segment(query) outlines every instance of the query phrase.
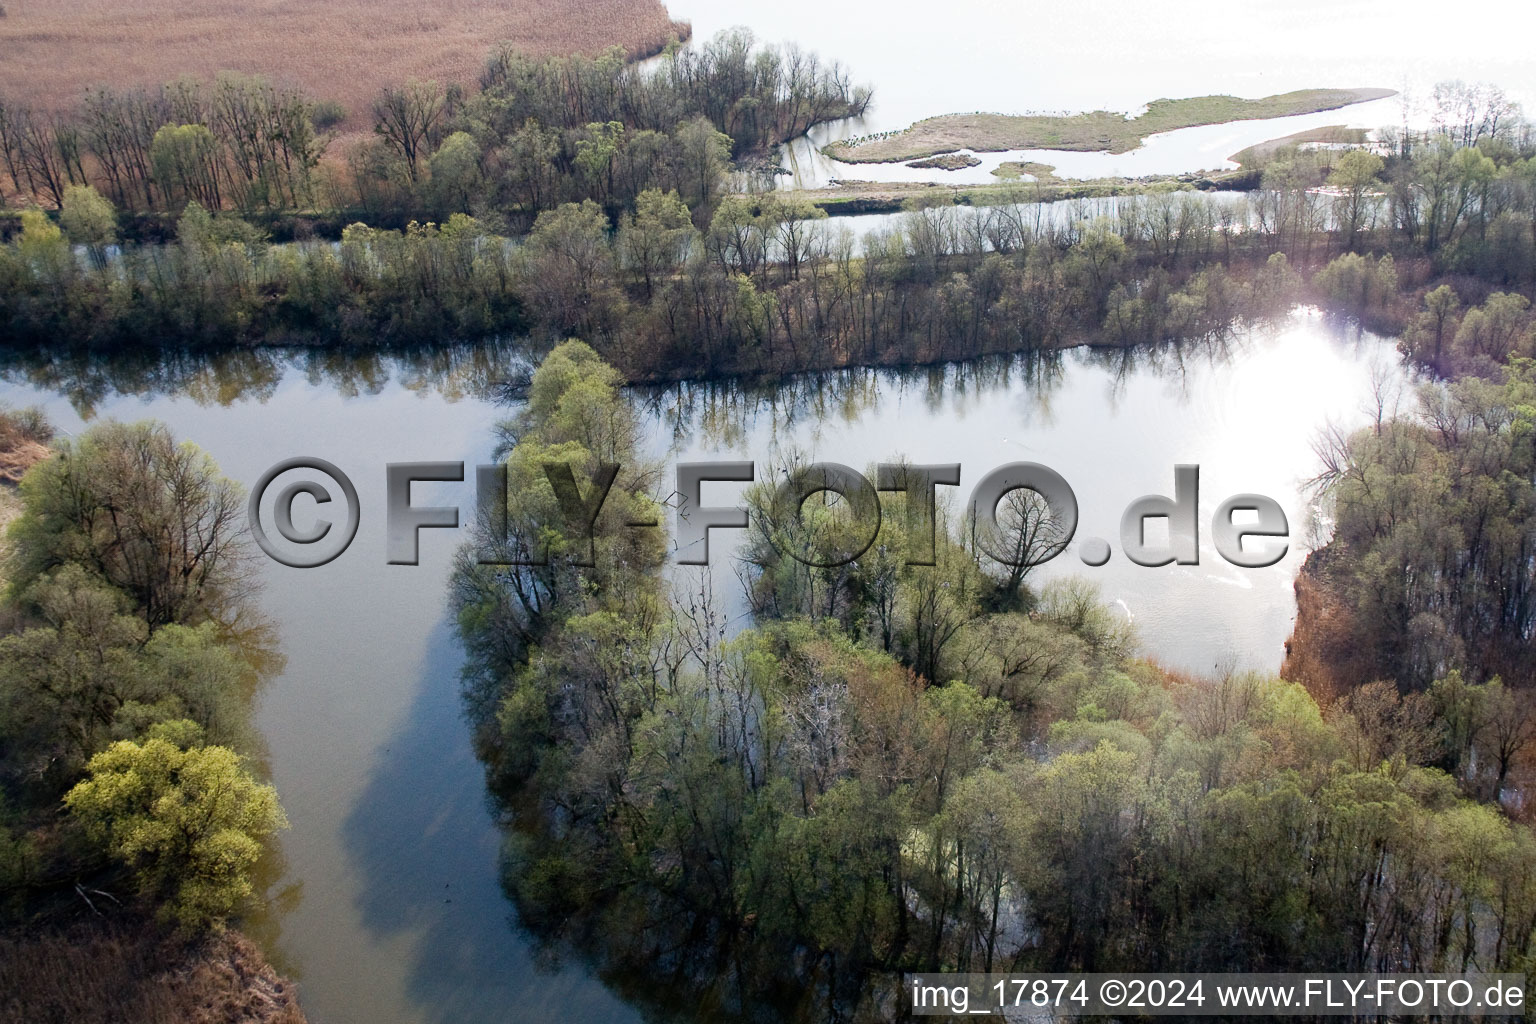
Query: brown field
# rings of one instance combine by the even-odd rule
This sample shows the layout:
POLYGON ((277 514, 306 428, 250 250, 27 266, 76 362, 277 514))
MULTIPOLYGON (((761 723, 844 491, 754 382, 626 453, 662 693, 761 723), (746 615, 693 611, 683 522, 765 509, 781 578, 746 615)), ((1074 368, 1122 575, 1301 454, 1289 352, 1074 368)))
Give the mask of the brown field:
POLYGON ((411 78, 472 82, 493 46, 506 41, 539 55, 595 52, 616 44, 637 56, 656 52, 674 35, 687 36, 688 25, 671 21, 661 0, 434 0, 430 3, 384 0, 3 0, 0 38, 0 97, 47 110, 68 107, 91 85, 154 86, 186 73, 207 77, 223 69, 263 74, 278 82, 301 86, 317 99, 339 101, 350 112, 348 127, 366 129, 366 109, 381 86, 411 78))

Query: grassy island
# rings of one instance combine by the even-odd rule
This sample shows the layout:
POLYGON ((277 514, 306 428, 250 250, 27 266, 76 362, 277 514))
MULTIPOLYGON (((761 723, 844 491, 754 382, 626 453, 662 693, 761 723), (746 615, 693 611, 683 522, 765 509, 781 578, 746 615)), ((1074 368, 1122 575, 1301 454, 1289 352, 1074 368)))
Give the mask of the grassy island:
POLYGON ((932 169, 955 170, 977 166, 981 163, 980 159, 970 154, 958 153, 950 153, 909 162, 907 166, 918 169, 932 169))
POLYGON ((991 113, 946 114, 922 120, 899 132, 831 143, 822 150, 831 158, 850 163, 904 162, 965 149, 986 153, 1015 149, 1044 149, 1120 153, 1136 149, 1147 136, 1183 128, 1313 113, 1388 97, 1396 93, 1387 89, 1307 89, 1250 100, 1228 95, 1153 100, 1138 117, 1102 110, 1070 115, 1010 115, 991 113))

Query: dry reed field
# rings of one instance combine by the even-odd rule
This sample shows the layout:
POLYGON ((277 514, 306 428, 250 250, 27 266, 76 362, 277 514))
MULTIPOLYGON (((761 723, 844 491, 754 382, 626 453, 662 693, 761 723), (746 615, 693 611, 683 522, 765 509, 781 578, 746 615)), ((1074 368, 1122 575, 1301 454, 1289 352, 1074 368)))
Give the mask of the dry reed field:
POLYGON ((595 52, 615 44, 641 56, 659 50, 673 34, 687 34, 687 25, 672 22, 661 0, 435 0, 431 4, 401 0, 4 0, 0 26, 0 98, 46 109, 68 107, 91 85, 156 85, 186 73, 208 77, 223 69, 265 74, 277 82, 302 86, 317 99, 339 101, 349 110, 349 127, 366 128, 367 107, 381 86, 411 78, 472 82, 492 47, 507 40, 536 55, 595 52))
POLYGON ((145 922, 92 917, 60 930, 48 930, 33 934, 0 933, 0 1024, 306 1024, 292 985, 280 978, 250 941, 232 931, 185 945, 145 922))

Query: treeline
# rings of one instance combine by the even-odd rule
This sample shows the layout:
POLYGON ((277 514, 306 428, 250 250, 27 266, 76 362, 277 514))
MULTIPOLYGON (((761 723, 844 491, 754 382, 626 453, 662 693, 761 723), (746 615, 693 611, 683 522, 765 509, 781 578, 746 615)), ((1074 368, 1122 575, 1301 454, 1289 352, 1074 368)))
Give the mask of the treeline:
POLYGON ((1379 129, 1380 141, 1360 149, 1285 147, 1259 160, 1265 199, 1257 208, 1262 227, 1281 235, 1303 235, 1330 227, 1340 232, 1351 249, 1366 239, 1388 240, 1434 255, 1440 269, 1477 273, 1498 283, 1530 279, 1530 234, 1522 241, 1518 228, 1529 225, 1536 199, 1536 135, 1519 106, 1495 87, 1448 80, 1435 86, 1427 131, 1390 126, 1379 129))
POLYGON ((477 91, 414 80, 384 89, 371 105, 374 139, 322 164, 333 128, 347 112, 257 77, 223 72, 210 84, 187 78, 150 90, 91 89, 74 111, 50 116, 0 100, 0 168, 13 193, 60 207, 70 186, 91 185, 123 210, 178 214, 189 201, 214 211, 304 211, 346 209, 394 223, 466 213, 525 228, 540 211, 591 198, 615 217, 649 187, 676 191, 707 217, 727 161, 762 162, 773 147, 823 122, 862 114, 870 102, 870 90, 853 86, 843 68, 795 47, 758 47, 747 32, 735 30, 698 46, 675 46, 651 63, 631 64, 617 47, 599 56, 533 58, 506 47, 490 55, 477 91))
POLYGON ((702 142, 698 181, 673 189, 643 188, 616 220, 592 198, 543 210, 519 241, 464 213, 397 231, 349 226, 339 243, 268 244, 246 220, 189 203, 171 245, 124 245, 110 201, 88 186, 66 186, 58 227, 37 211, 24 214, 21 234, 0 249, 0 329, 16 343, 118 348, 145 343, 186 345, 427 343, 524 333, 541 343, 583 336, 632 379, 766 373, 849 365, 907 364, 1088 343, 1126 345, 1210 336, 1308 297, 1384 331, 1404 334, 1409 353, 1442 373, 1487 372, 1508 358, 1530 352, 1536 194, 1526 184, 1535 162, 1498 136, 1452 151, 1445 140, 1421 144, 1391 167, 1367 152, 1293 154, 1266 171, 1275 186, 1238 202, 1163 188, 1119 200, 1106 215, 1082 217, 1022 201, 978 209, 916 202, 897 224, 858 237, 799 198, 724 191, 725 144, 702 142), (1448 167, 1483 169, 1454 187, 1465 200, 1436 215, 1435 243, 1388 192, 1395 174, 1429 174, 1447 152, 1448 167), (1334 195, 1318 194, 1318 181, 1332 182, 1334 195))
POLYGON ((596 203, 568 204, 541 214, 522 244, 513 244, 463 214, 396 233, 353 225, 338 244, 268 245, 240 219, 188 207, 173 245, 116 248, 110 209, 98 193, 69 189, 61 216, 67 235, 36 211, 25 214, 23 232, 0 250, 0 329, 17 344, 118 349, 137 345, 352 344, 447 341, 526 331, 539 340, 584 336, 635 379, 923 362, 1104 340, 1119 344, 1206 336, 1242 318, 1278 313, 1294 300, 1300 278, 1269 240, 1219 225, 1218 208, 1192 200, 1177 202, 1184 227, 1171 254, 1156 231, 1125 239, 1134 223, 1034 224, 1023 207, 998 207, 968 219, 949 206, 916 209, 897 230, 855 236, 820 223, 810 205, 773 196, 726 196, 701 232, 678 194, 645 191, 615 230, 596 203), (1234 269, 1213 261, 1228 252, 1234 269))
POLYGON ((20 488, 20 513, 8 529, 0 649, 0 912, 6 918, 48 928, 76 913, 152 916, 185 938, 217 929, 256 899, 252 871, 271 835, 287 825, 273 789, 259 780, 247 756, 256 749, 249 708, 262 669, 272 664, 271 639, 248 605, 251 567, 244 548, 242 491, 193 446, 179 443, 160 425, 107 423, 72 439, 53 439, 53 454, 27 471, 20 488))
POLYGON ((186 77, 154 90, 115 91, 104 87, 90 89, 73 113, 52 116, 0 100, 0 162, 13 192, 61 206, 67 187, 90 184, 98 187, 126 210, 177 210, 192 200, 212 209, 232 208, 309 207, 316 201, 314 173, 327 142, 315 126, 316 104, 297 90, 276 87, 260 77, 224 72, 210 84, 186 77))
MULTIPOLYGON (((1467 711, 1464 732, 1498 745, 1536 730, 1526 714, 1536 671, 1531 652, 1536 630, 1536 471, 1530 439, 1536 428, 1536 362, 1518 357, 1488 374, 1423 385, 1404 409, 1385 401, 1373 425, 1349 436, 1330 431, 1319 446, 1324 468, 1315 484, 1334 525, 1328 545, 1310 556, 1297 585, 1299 614, 1284 673, 1325 698, 1345 693, 1371 679, 1390 679, 1412 694, 1451 674, 1464 675, 1470 684, 1508 685, 1521 714, 1495 701, 1499 717, 1480 723, 1467 711)), ((1513 757, 1485 752, 1483 758, 1459 763, 1482 772, 1492 796, 1523 806, 1528 780, 1505 792, 1513 757)))
MULTIPOLYGON (((1536 470, 1531 446, 1536 324, 1528 298, 1532 273, 1531 214, 1536 172, 1528 155, 1529 128, 1497 93, 1454 85, 1445 87, 1436 130, 1428 139, 1401 139, 1380 194, 1365 192, 1360 237, 1391 239, 1442 278, 1428 277, 1405 261, 1348 254, 1333 261, 1314 278, 1316 290, 1344 309, 1399 334, 1402 353, 1442 378, 1424 383, 1409 397, 1379 394, 1372 424, 1350 436, 1329 430, 1317 445, 1322 471, 1314 483, 1331 527, 1330 542, 1309 557, 1297 582, 1298 617, 1283 673, 1323 699, 1354 699, 1371 680, 1387 680, 1405 693, 1405 705, 1432 698, 1448 707, 1457 741, 1445 764, 1467 788, 1522 814, 1529 798, 1528 758, 1521 754, 1531 733, 1532 642, 1536 639, 1536 470), (1403 288, 1405 274, 1423 283, 1403 288)), ((1350 154, 1359 179, 1380 170, 1364 156, 1350 154)), ((1353 210, 1352 190, 1345 189, 1340 200, 1353 210)))
MULTIPOLYGON (((1529 298, 1536 260, 1532 234, 1536 205, 1536 161, 1531 154, 1531 127, 1497 90, 1448 82, 1437 88, 1434 127, 1426 134, 1390 133, 1388 159, 1360 150, 1285 154, 1265 171, 1265 182, 1326 183, 1333 191, 1330 227, 1357 251, 1334 258, 1313 277, 1313 291, 1321 300, 1375 328, 1399 335, 1402 354, 1437 375, 1408 400, 1380 393, 1373 425, 1349 437, 1330 430, 1321 440, 1318 497, 1332 519, 1331 541, 1309 558, 1297 585, 1299 614, 1284 673, 1324 699, 1335 699, 1374 679, 1391 680, 1408 693, 1421 693, 1437 679, 1462 672, 1472 685, 1513 686, 1511 700, 1525 703, 1535 683, 1529 651, 1536 634, 1536 499, 1529 436, 1536 321, 1529 298)), ((1511 761, 1485 753, 1480 767, 1495 797, 1523 803, 1522 787, 1503 792, 1511 761)), ((1303 231, 1317 223, 1320 200, 1301 201, 1290 217, 1303 231)), ((1511 727, 1491 722, 1491 734, 1508 734, 1511 727)), ((1470 736, 1485 725, 1463 724, 1470 736)))
POLYGON ((1020 491, 999 512, 1000 532, 981 545, 974 525, 940 507, 930 553, 926 523, 893 491, 875 539, 853 563, 828 556, 862 541, 846 505, 821 495, 789 511, 763 485, 752 491, 744 568, 756 625, 732 637, 703 577, 662 588, 663 531, 629 527, 662 511, 648 494, 665 490, 636 456, 637 422, 616 389, 622 380, 585 345, 559 346, 535 374, 525 410, 504 428, 508 514, 485 521, 455 571, 455 609, 471 661, 466 695, 493 786, 511 808, 505 880, 524 920, 548 938, 593 954, 615 983, 642 970, 647 1000, 748 1019, 855 1019, 889 1010, 901 970, 1526 970, 1536 949, 1536 837, 1486 803, 1486 777, 1466 765, 1524 756, 1536 739, 1529 705, 1451 672, 1420 697, 1380 683, 1323 706, 1299 685, 1250 675, 1187 679, 1136 658, 1130 629, 1079 580, 1036 586, 1031 570, 1059 539, 1020 491), (606 462, 622 464, 590 546, 569 531, 543 462, 562 461, 587 480, 606 462), (981 548, 1010 553, 1011 566, 981 554, 981 548))

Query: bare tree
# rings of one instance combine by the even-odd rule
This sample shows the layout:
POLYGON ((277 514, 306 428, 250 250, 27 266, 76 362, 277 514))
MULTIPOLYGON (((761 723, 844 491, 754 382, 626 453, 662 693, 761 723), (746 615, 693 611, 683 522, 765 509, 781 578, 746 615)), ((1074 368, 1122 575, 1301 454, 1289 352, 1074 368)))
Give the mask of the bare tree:
POLYGON ((1483 703, 1484 729, 1485 741, 1498 771, 1489 796, 1497 801, 1503 789, 1510 770, 1519 754, 1536 742, 1536 708, 1527 694, 1516 692, 1496 680, 1488 684, 1483 703))
POLYGON ((987 537, 980 536, 981 525, 972 524, 973 550, 989 553, 1004 571, 998 586, 1009 601, 1017 600, 1029 576, 1035 568, 1059 554, 1067 541, 1062 524, 1043 495, 1029 488, 1017 488, 1005 494, 998 507, 996 529, 987 528, 987 537))
POLYGON ((386 87, 374 102, 375 132, 399 152, 405 162, 409 178, 414 184, 418 179, 419 164, 441 124, 447 109, 446 96, 436 82, 411 80, 402 86, 386 87))

